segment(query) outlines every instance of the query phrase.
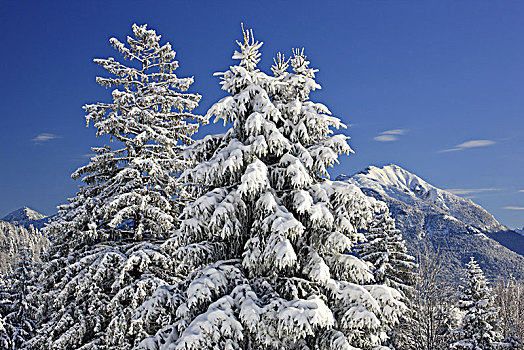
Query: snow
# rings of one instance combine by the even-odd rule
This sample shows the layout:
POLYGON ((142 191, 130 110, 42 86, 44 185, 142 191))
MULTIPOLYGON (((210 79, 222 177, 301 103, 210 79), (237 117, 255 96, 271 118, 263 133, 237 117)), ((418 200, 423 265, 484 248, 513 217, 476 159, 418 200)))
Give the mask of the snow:
POLYGON ((328 282, 331 277, 330 268, 319 255, 314 252, 308 256, 309 261, 304 267, 304 274, 308 276, 312 281, 317 282, 324 284, 328 282))
POLYGON ((358 179, 357 181, 361 179, 367 183, 371 182, 376 184, 372 187, 374 188, 379 187, 386 191, 390 191, 390 196, 393 188, 398 192, 402 193, 402 192, 434 203, 438 203, 445 208, 445 204, 441 193, 434 187, 419 177, 396 165, 392 164, 380 168, 371 166, 361 173, 355 175, 354 178, 358 179))
POLYGON ((234 300, 229 296, 224 296, 211 304, 208 308, 206 312, 199 315, 194 319, 184 331, 176 342, 168 345, 165 349, 170 350, 230 349, 241 349, 238 343, 243 340, 243 328, 240 322, 236 318, 233 311, 234 305, 234 300))
MULTIPOLYGON (((160 44, 160 36, 146 26, 134 24, 132 28, 133 34, 123 43, 113 37, 110 42, 128 61, 124 64, 112 58, 94 60, 107 72, 107 77, 99 77, 95 80, 105 88, 113 87, 111 104, 101 102, 84 106, 87 124, 93 123, 98 136, 109 135, 112 146, 94 147, 90 162, 73 173, 72 177, 84 183, 75 197, 69 199, 69 203, 58 207, 59 213, 44 230, 54 241, 53 249, 40 273, 33 296, 42 303, 39 319, 41 332, 32 339, 28 347, 32 349, 69 348, 110 348, 129 349, 159 326, 157 317, 165 316, 166 312, 146 312, 140 308, 150 297, 155 296, 146 308, 156 303, 165 306, 160 293, 154 294, 158 287, 174 284, 181 269, 174 262, 173 246, 183 244, 183 233, 173 234, 178 227, 178 217, 188 194, 182 191, 175 177, 192 164, 182 157, 185 145, 192 143, 191 136, 206 119, 190 112, 199 105, 200 95, 185 92, 193 82, 193 78, 179 78, 173 71, 179 66, 170 43, 160 44), (148 318, 148 324, 135 317, 136 312, 148 318), (172 239, 161 244, 155 239, 165 239, 173 235, 172 239)), ((212 246, 200 247, 196 255, 190 244, 183 247, 188 259, 202 256, 213 250, 212 246)))
POLYGON ((242 195, 253 195, 261 192, 269 186, 269 181, 267 177, 267 168, 265 164, 259 160, 256 161, 248 165, 244 174, 241 179, 241 184, 238 189, 238 193, 242 195))
POLYGON ((40 261, 40 257, 48 250, 50 243, 48 239, 39 232, 34 229, 28 228, 0 220, 0 274, 7 274, 11 272, 11 263, 15 262, 15 258, 20 250, 25 249, 29 250, 32 254, 33 259, 36 261, 40 261))
POLYGON ((307 300, 293 300, 285 302, 277 313, 278 323, 278 332, 280 336, 293 336, 297 339, 315 335, 318 328, 329 328, 334 325, 335 321, 332 313, 323 300, 317 297, 312 297, 307 300))
MULTIPOLYGON (((220 75, 222 88, 230 95, 214 104, 203 118, 196 116, 197 121, 206 121, 213 117, 233 124, 225 134, 206 137, 182 152, 178 141, 186 142, 199 125, 182 123, 166 127, 166 120, 176 122, 191 115, 177 112, 173 108, 193 110, 201 96, 170 91, 169 85, 186 90, 193 80, 177 78, 171 71, 177 67, 170 43, 160 46, 159 37, 145 26, 133 26, 134 38, 129 37, 125 45, 113 37, 111 44, 127 58, 136 59, 143 70, 125 66, 111 58, 95 60, 113 75, 96 80, 103 86, 125 86, 113 92, 113 104, 85 105, 87 122, 93 121, 99 135, 111 135, 126 146, 121 149, 97 148, 91 162, 72 175, 85 181, 77 196, 60 209, 60 216, 48 229, 60 237, 60 252, 40 274, 41 291, 47 303, 41 316, 42 328, 29 346, 71 348, 100 348, 180 350, 239 350, 247 348, 287 349, 379 349, 405 309, 403 294, 373 277, 377 266, 362 260, 353 250, 366 238, 365 233, 376 234, 376 220, 390 224, 384 211, 377 214, 378 201, 367 198, 355 184, 329 180, 327 169, 337 163, 340 154, 351 153, 347 136, 333 133, 344 125, 322 104, 310 101, 310 93, 320 87, 303 51, 295 49, 289 62, 277 55, 272 77, 257 69, 262 44, 254 39, 252 31, 243 31, 244 40, 232 57, 240 61, 220 75), (149 75, 143 72, 157 65, 160 70, 149 75), (144 111, 142 104, 158 106, 144 111)), ((394 228, 387 233, 400 240, 394 228)))
POLYGON ((446 220, 459 221, 458 219, 450 215, 444 215, 443 219, 446 220))
POLYGON ((1 220, 13 223, 16 221, 16 222, 23 221, 31 221, 38 220, 42 219, 46 217, 46 215, 39 213, 34 210, 27 207, 23 207, 12 212, 3 217, 1 220))
POLYGON ((507 230, 507 228, 501 224, 489 213, 481 207, 470 200, 462 198, 442 189, 435 187, 416 175, 404 169, 397 165, 392 164, 381 167, 371 166, 365 170, 352 176, 341 175, 338 179, 355 184, 362 188, 367 188, 377 192, 383 196, 389 197, 425 211, 427 207, 436 208, 441 211, 446 215, 453 217, 468 226, 470 226, 484 232, 498 232, 507 230))
MULTIPOLYGON (((285 70, 287 64, 282 55, 275 58, 274 78, 257 69, 259 43, 253 40, 251 32, 246 32, 241 48, 233 57, 241 62, 220 74, 222 89, 232 95, 217 101, 205 116, 234 124, 225 134, 209 137, 195 143, 185 154, 198 164, 180 176, 195 199, 184 210, 180 229, 165 244, 177 261, 175 269, 186 273, 181 280, 169 288, 172 306, 154 335, 142 342, 141 348, 182 349, 237 349, 244 340, 251 346, 258 344, 272 348, 317 348, 316 342, 330 348, 350 349, 367 346, 379 347, 385 339, 385 330, 396 321, 402 305, 400 293, 377 293, 369 264, 348 253, 364 236, 361 230, 371 223, 373 216, 372 202, 353 184, 328 180, 327 168, 336 163, 340 153, 351 153, 346 136, 333 134, 332 128, 344 127, 324 105, 309 101, 310 92, 321 87, 314 81, 315 72, 301 51, 294 50, 290 61, 294 74, 285 70)), ((160 307, 166 304, 166 288, 156 298, 160 307)), ((139 318, 164 312, 140 311, 139 318)))
POLYGON ((23 207, 12 212, 8 214, 1 219, 0 220, 8 222, 17 225, 25 227, 27 230, 31 225, 37 229, 41 229, 48 221, 49 217, 34 210, 27 207, 23 207))
POLYGON ((495 348, 494 344, 498 344, 503 338, 498 326, 498 310, 493 307, 494 297, 482 270, 472 256, 467 266, 467 276, 459 297, 458 306, 465 314, 463 317, 461 327, 456 332, 457 336, 457 341, 451 344, 451 349, 459 350, 495 348))

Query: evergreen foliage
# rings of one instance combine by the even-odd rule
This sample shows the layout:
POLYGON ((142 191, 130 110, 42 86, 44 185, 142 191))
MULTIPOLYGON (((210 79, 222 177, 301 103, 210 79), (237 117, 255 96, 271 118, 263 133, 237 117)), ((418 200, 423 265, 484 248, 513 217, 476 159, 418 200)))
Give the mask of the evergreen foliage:
POLYGON ((112 242, 107 242, 85 247, 62 257, 57 257, 46 264, 40 275, 42 286, 38 292, 40 308, 39 317, 42 323, 38 329, 38 333, 28 344, 27 349, 130 349, 135 340, 127 331, 130 325, 132 312, 140 305, 160 286, 172 283, 176 280, 169 274, 174 268, 170 257, 163 254, 157 244, 150 242, 119 244, 112 242))
POLYGON ((185 200, 181 196, 176 177, 190 164, 182 157, 182 152, 199 126, 190 119, 202 122, 204 118, 190 113, 196 106, 201 96, 184 92, 192 83, 194 78, 179 78, 172 72, 179 66, 170 44, 160 45, 160 36, 145 26, 132 25, 133 37, 127 37, 127 45, 114 38, 110 39, 111 44, 127 59, 137 62, 136 67, 125 65, 112 58, 94 60, 113 76, 106 78, 96 78, 99 84, 106 87, 115 86, 112 103, 99 103, 85 106, 87 123, 93 122, 99 136, 108 135, 123 147, 115 150, 109 146, 93 148, 95 153, 89 164, 77 170, 72 176, 76 179, 81 178, 85 184, 68 204, 59 207, 59 216, 45 229, 55 243, 38 278, 41 287, 33 294, 41 306, 39 317, 40 324, 37 334, 26 345, 26 349, 130 349, 136 341, 128 331, 132 314, 158 287, 175 283, 173 260, 161 248, 162 241, 178 226, 177 219, 185 200))
POLYGON ((104 87, 116 87, 112 92, 112 103, 101 103, 85 105, 87 124, 93 122, 99 136, 108 135, 123 147, 114 149, 109 146, 93 148, 95 154, 89 163, 71 174, 74 179, 81 179, 84 183, 76 197, 70 199, 68 204, 59 207, 59 214, 52 224, 47 227, 48 235, 57 237, 71 247, 110 240, 138 240, 149 237, 166 238, 176 226, 175 220, 181 207, 175 177, 189 165, 180 155, 185 145, 191 143, 191 136, 198 128, 198 123, 189 121, 203 122, 202 117, 190 113, 198 104, 201 96, 185 92, 193 82, 193 78, 178 78, 174 72, 178 65, 170 43, 160 45, 160 36, 153 30, 135 24, 132 28, 134 37, 127 37, 127 45, 114 38, 110 38, 111 45, 127 59, 138 62, 133 66, 124 64, 112 58, 93 60, 110 73, 110 77, 97 77, 97 82, 104 87))
POLYGON ((354 185, 330 181, 326 168, 336 163, 339 154, 352 152, 344 135, 333 133, 332 128, 343 127, 339 119, 332 116, 327 107, 309 100, 310 92, 320 88, 303 52, 295 49, 290 61, 278 54, 270 76, 257 69, 262 43, 255 40, 251 31, 244 31, 244 38, 232 58, 241 61, 220 75, 222 88, 229 94, 213 105, 206 115, 233 125, 225 134, 207 136, 187 149, 187 156, 199 164, 182 175, 190 191, 197 199, 185 208, 180 229, 164 245, 176 260, 176 271, 187 276, 178 283, 158 289, 152 297, 138 309, 133 321, 136 332, 156 335, 143 340, 138 349, 369 349, 380 347, 387 337, 383 330, 385 324, 394 324, 405 307, 401 300, 402 294, 394 288, 374 282, 372 273, 366 263, 348 253, 363 236, 357 229, 365 227, 372 219, 373 211, 366 196, 354 185))
POLYGON ((0 220, 0 273, 7 275, 11 274, 12 272, 13 263, 17 261, 17 257, 22 250, 28 250, 33 258, 34 261, 40 261, 40 257, 47 251, 50 245, 49 240, 31 225, 24 227, 0 220))
POLYGON ((408 309, 400 316, 398 324, 393 327, 389 326, 384 330, 388 332, 389 338, 387 344, 391 347, 397 349, 408 349, 412 343, 411 325, 415 322, 413 319, 415 310, 412 310, 411 300, 415 293, 414 287, 416 278, 415 271, 416 265, 414 257, 408 254, 402 235, 396 228, 394 219, 392 219, 387 206, 384 202, 370 198, 374 212, 374 216, 365 233, 365 242, 360 243, 356 249, 361 259, 372 264, 372 271, 376 283, 385 284, 403 293, 403 300, 408 309))
POLYGON ((32 259, 32 255, 29 250, 21 249, 12 267, 13 273, 7 277, 7 283, 3 285, 0 291, 0 345, 2 345, 2 349, 20 349, 26 341, 34 335, 35 329, 35 324, 36 308, 31 302, 29 296, 35 269, 32 259))
POLYGON ((493 297, 487 281, 481 269, 472 256, 467 266, 467 277, 466 284, 462 289, 458 306, 465 314, 462 320, 462 325, 458 332, 459 336, 459 340, 450 345, 452 349, 463 350, 480 350, 497 349, 500 345, 502 339, 497 322, 497 310, 493 305, 493 297))
POLYGON ((394 219, 390 215, 387 205, 383 202, 379 201, 373 201, 374 217, 365 234, 366 241, 358 245, 357 251, 362 260, 369 262, 373 265, 372 271, 376 282, 385 284, 393 287, 403 292, 406 298, 411 298, 413 294, 413 287, 416 279, 415 272, 416 265, 414 257, 408 254, 402 235, 396 228, 394 219))

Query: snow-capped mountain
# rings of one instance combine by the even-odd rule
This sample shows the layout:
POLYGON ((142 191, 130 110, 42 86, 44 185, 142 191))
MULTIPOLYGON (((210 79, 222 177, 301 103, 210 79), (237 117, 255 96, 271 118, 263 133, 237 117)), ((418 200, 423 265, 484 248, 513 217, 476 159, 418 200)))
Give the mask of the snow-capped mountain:
POLYGON ((354 175, 352 178, 361 188, 366 188, 395 199, 414 207, 423 210, 440 210, 452 217, 449 220, 457 219, 468 226, 468 232, 495 232, 506 231, 509 229, 501 224, 488 212, 480 206, 468 199, 462 198, 447 191, 437 188, 415 175, 397 165, 392 164, 380 168, 372 166, 360 173, 354 175))
POLYGON ((39 213, 34 210, 27 207, 23 207, 12 212, 8 214, 0 220, 8 222, 12 224, 22 226, 28 229, 30 225, 38 229, 40 229, 47 223, 48 219, 46 215, 39 213))
POLYGON ((487 211, 473 202, 431 185, 416 175, 394 164, 380 168, 372 166, 363 171, 352 176, 339 176, 337 180, 349 181, 360 187, 363 192, 387 203, 398 227, 403 233, 411 253, 417 255, 426 247, 439 251, 451 276, 458 276, 455 271, 460 271, 472 255, 476 258, 491 278, 510 275, 524 277, 524 237, 502 225, 487 211))

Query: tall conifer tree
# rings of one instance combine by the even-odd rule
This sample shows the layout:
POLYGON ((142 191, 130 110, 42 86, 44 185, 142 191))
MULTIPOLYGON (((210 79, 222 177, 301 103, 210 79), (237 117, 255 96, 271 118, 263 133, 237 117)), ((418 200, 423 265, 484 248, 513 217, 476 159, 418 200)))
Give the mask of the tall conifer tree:
POLYGON ((185 145, 192 143, 191 136, 198 128, 198 123, 203 121, 202 117, 190 113, 198 104, 201 96, 185 92, 193 82, 193 78, 179 78, 174 72, 178 67, 174 51, 169 43, 160 46, 161 37, 153 30, 134 24, 132 37, 128 37, 127 45, 114 38, 110 38, 111 45, 127 59, 138 63, 126 65, 112 58, 93 60, 110 73, 110 77, 97 77, 96 82, 105 87, 116 87, 112 92, 113 103, 100 103, 85 105, 87 124, 94 122, 97 137, 107 135, 117 142, 116 150, 109 146, 93 148, 95 153, 89 164, 80 168, 71 175, 75 179, 81 179, 85 185, 70 203, 59 208, 59 216, 47 229, 51 235, 55 234, 61 238, 67 233, 68 245, 90 243, 116 239, 139 240, 147 237, 166 238, 175 226, 175 219, 181 209, 175 177, 189 165, 180 155, 185 145))
POLYGON ((158 290, 138 311, 134 319, 135 331, 144 334, 156 332, 156 336, 145 339, 138 348, 155 349, 331 349, 374 349, 386 339, 382 325, 395 322, 404 307, 400 293, 394 288, 373 283, 373 275, 364 262, 347 253, 361 237, 358 229, 369 224, 373 213, 367 199, 357 187, 346 183, 330 181, 327 168, 336 163, 340 153, 352 153, 345 135, 333 133, 332 129, 343 126, 338 118, 333 117, 326 106, 309 100, 310 92, 320 88, 303 52, 295 49, 290 61, 278 54, 271 77, 257 69, 262 44, 254 39, 251 31, 244 31, 244 39, 232 57, 240 62, 220 74, 222 89, 229 94, 213 105, 207 115, 233 124, 225 134, 208 136, 193 145, 186 154, 200 164, 182 174, 197 200, 186 207, 180 230, 166 244, 177 258, 177 270, 188 276, 180 282, 158 290))
POLYGON ((191 114, 200 99, 199 95, 184 92, 193 83, 193 78, 179 78, 173 71, 179 66, 170 43, 160 44, 161 37, 145 26, 132 25, 133 36, 127 37, 127 45, 112 37, 109 43, 131 62, 126 65, 112 58, 94 60, 110 73, 111 77, 98 77, 97 82, 102 86, 115 88, 112 92, 113 103, 99 103, 85 106, 87 123, 93 122, 99 136, 108 135, 115 143, 110 146, 94 148, 95 153, 89 164, 77 170, 72 176, 85 184, 69 204, 59 207, 59 215, 46 229, 55 244, 39 278, 42 286, 36 295, 42 303, 38 333, 27 345, 27 349, 130 349, 136 340, 127 332, 133 312, 160 286, 175 282, 172 259, 161 250, 158 240, 169 236, 178 225, 177 220, 183 204, 175 178, 190 164, 180 155, 185 146, 192 143, 191 136, 197 129, 203 117, 191 114))
POLYGON ((365 234, 365 242, 359 244, 356 250, 361 258, 373 264, 372 270, 375 278, 375 282, 382 283, 402 291, 407 299, 413 295, 413 287, 416 279, 415 272, 416 265, 415 258, 407 253, 407 249, 400 230, 396 229, 394 220, 390 214, 386 204, 380 201, 373 201, 374 217, 365 234))
POLYGON ((466 313, 462 320, 462 325, 458 332, 459 340, 450 345, 452 349, 463 350, 486 350, 497 349, 501 344, 502 336, 500 333, 497 318, 497 310, 493 305, 493 297, 487 281, 481 269, 472 256, 467 266, 467 274, 466 283, 463 287, 460 295, 459 308, 466 313))
POLYGON ((385 326, 390 338, 387 345, 396 349, 408 349, 413 342, 411 329, 415 310, 411 309, 411 300, 414 296, 415 292, 414 286, 416 278, 415 271, 416 266, 415 258, 407 253, 407 249, 400 230, 396 229, 394 220, 390 214, 387 205, 383 202, 370 198, 374 212, 374 216, 365 233, 365 241, 357 246, 356 251, 363 260, 372 263, 372 271, 376 282, 393 287, 402 292, 404 302, 408 308, 402 315, 398 324, 385 326))

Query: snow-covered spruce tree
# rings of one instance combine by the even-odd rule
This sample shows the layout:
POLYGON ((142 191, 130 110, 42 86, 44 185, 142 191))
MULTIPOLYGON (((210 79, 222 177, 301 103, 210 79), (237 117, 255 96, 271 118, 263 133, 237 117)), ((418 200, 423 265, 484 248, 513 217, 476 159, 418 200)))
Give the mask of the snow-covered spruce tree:
POLYGON ((387 205, 384 202, 373 200, 374 217, 365 234, 365 241, 357 246, 356 250, 362 260, 372 263, 372 271, 374 275, 376 283, 383 283, 403 292, 406 298, 410 298, 414 292, 413 287, 416 279, 415 272, 416 265, 414 257, 408 254, 405 244, 400 231, 395 226, 395 222, 389 212, 387 205))
POLYGON ((4 286, 0 292, 0 317, 1 315, 0 344, 3 349, 19 349, 34 335, 35 327, 36 308, 30 301, 28 297, 32 286, 32 281, 34 274, 34 265, 31 252, 22 248, 17 256, 12 268, 13 270, 12 274, 7 277, 8 284, 4 286))
POLYGON ((110 73, 111 77, 97 77, 97 82, 104 87, 116 87, 112 92, 113 102, 85 105, 87 124, 93 122, 99 136, 108 135, 122 146, 114 149, 108 146, 92 149, 95 153, 89 164, 80 168, 71 175, 75 179, 81 179, 86 185, 69 204, 59 208, 59 217, 46 229, 50 233, 56 233, 61 237, 68 233, 68 244, 76 243, 80 244, 119 239, 139 240, 145 237, 167 237, 175 226, 175 218, 180 210, 175 177, 189 165, 180 155, 184 144, 191 144, 191 136, 198 128, 198 123, 203 121, 202 117, 190 113, 198 104, 201 96, 185 92, 193 82, 193 78, 178 78, 174 72, 178 65, 170 43, 160 45, 160 36, 153 30, 134 24, 132 37, 127 37, 127 46, 114 37, 109 41, 125 58, 138 63, 126 65, 112 58, 93 60, 110 73))
POLYGON ((39 278, 43 287, 37 292, 40 296, 40 325, 36 334, 28 344, 27 349, 128 349, 132 347, 136 339, 127 332, 132 314, 159 286, 171 284, 178 280, 170 273, 174 269, 171 258, 162 252, 158 243, 146 242, 120 244, 113 242, 106 242, 82 248, 64 257, 56 258, 47 263, 39 278))
POLYGON ((27 349, 128 349, 134 345, 135 339, 126 332, 133 310, 143 303, 159 286, 176 282, 171 258, 161 251, 159 238, 167 237, 178 225, 176 221, 183 202, 175 182, 177 176, 189 163, 181 157, 181 152, 199 125, 189 120, 203 121, 202 117, 189 113, 197 104, 201 96, 182 92, 193 82, 193 78, 179 78, 172 72, 179 65, 170 44, 160 45, 160 36, 143 26, 133 25, 133 36, 127 38, 127 46, 114 38, 110 39, 111 44, 131 62, 128 67, 112 58, 94 60, 114 76, 96 79, 103 86, 117 86, 112 92, 113 103, 101 103, 85 106, 87 122, 94 121, 98 136, 109 135, 123 147, 115 150, 108 146, 93 149, 95 153, 90 163, 75 172, 72 177, 81 178, 85 184, 69 204, 59 208, 59 216, 46 229, 55 244, 39 277, 42 286, 36 294, 42 305, 38 333, 27 345, 27 349))
POLYGON ((467 275, 466 284, 462 289, 458 306, 465 314, 462 320, 462 324, 458 332, 459 340, 450 345, 452 349, 463 350, 487 350, 496 349, 501 346, 500 342, 502 338, 497 322, 497 310, 493 305, 493 296, 483 273, 479 266, 472 256, 467 266, 467 275))
POLYGON ((394 220, 390 214, 387 205, 383 202, 370 198, 374 212, 374 216, 365 233, 365 242, 359 243, 355 249, 361 259, 372 264, 372 270, 376 283, 386 284, 402 292, 405 305, 409 308, 401 316, 398 323, 392 328, 388 326, 385 330, 389 334, 388 346, 397 349, 408 349, 412 344, 412 335, 410 329, 414 321, 414 316, 410 301, 413 297, 415 292, 414 286, 416 278, 415 271, 416 265, 414 257, 408 254, 405 244, 400 231, 396 229, 394 220))
POLYGON ((25 249, 31 252, 34 261, 36 262, 40 261, 40 257, 47 251, 50 245, 48 238, 43 235, 32 225, 26 227, 12 224, 8 222, 0 220, 0 273, 3 274, 8 275, 12 273, 12 263, 15 262, 19 251, 25 249))
POLYGON ((310 92, 320 88, 305 56, 297 50, 289 62, 279 55, 272 69, 274 76, 269 76, 256 68, 262 43, 255 41, 252 32, 246 31, 233 58, 241 61, 225 72, 216 74, 222 77, 222 89, 230 94, 212 106, 207 115, 234 124, 225 134, 206 137, 189 148, 188 155, 202 163, 182 175, 198 198, 186 208, 180 230, 167 243, 177 260, 177 270, 188 275, 183 281, 160 289, 137 311, 133 323, 136 332, 156 334, 140 343, 139 349, 367 349, 378 348, 386 338, 382 325, 395 322, 405 307, 397 289, 373 283, 373 276, 366 263, 347 253, 361 237, 357 230, 369 222, 373 214, 366 197, 357 187, 346 183, 329 181, 326 168, 336 163, 339 154, 351 152, 345 135, 333 135, 332 127, 342 127, 341 122, 322 104, 309 101, 310 92))

